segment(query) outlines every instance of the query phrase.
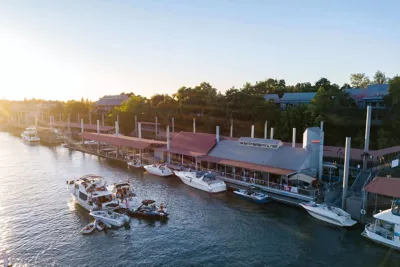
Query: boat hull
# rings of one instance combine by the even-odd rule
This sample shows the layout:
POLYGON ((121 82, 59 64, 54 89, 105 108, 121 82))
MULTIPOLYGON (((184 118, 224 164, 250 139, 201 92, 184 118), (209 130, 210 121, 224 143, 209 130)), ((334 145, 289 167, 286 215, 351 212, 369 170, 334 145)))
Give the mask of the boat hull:
POLYGON ((397 250, 400 250, 400 242, 396 242, 392 240, 389 240, 373 232, 368 230, 367 225, 361 235, 379 244, 393 248, 397 250))
POLYGON ((176 172, 175 174, 180 178, 182 182, 191 187, 204 191, 211 193, 217 193, 226 191, 226 185, 224 184, 214 184, 206 185, 198 183, 192 179, 186 178, 188 177, 183 176, 176 172))
POLYGON ((149 173, 153 175, 164 177, 170 176, 173 175, 173 171, 161 170, 157 168, 155 168, 144 166, 145 170, 149 173))
POLYGON ((168 218, 168 214, 161 214, 157 212, 142 212, 134 210, 130 210, 127 212, 128 216, 136 218, 156 219, 161 220, 167 220, 168 218))
POLYGON ((128 162, 127 165, 134 168, 142 168, 144 165, 131 162, 128 162))
POLYGON ((338 218, 334 218, 329 216, 328 215, 319 213, 314 207, 310 207, 302 204, 299 204, 304 208, 305 208, 310 215, 315 218, 320 220, 337 226, 344 227, 349 227, 354 225, 355 223, 356 225, 356 221, 342 221, 338 218))

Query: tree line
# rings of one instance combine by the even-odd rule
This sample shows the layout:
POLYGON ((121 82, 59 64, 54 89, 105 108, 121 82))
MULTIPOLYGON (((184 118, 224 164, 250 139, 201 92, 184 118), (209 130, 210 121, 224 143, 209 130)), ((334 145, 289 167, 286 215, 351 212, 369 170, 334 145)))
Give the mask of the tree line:
MULTIPOLYGON (((229 135, 231 119, 234 125, 234 136, 249 136, 251 124, 256 126, 255 137, 263 137, 264 123, 268 120, 268 127, 274 127, 274 138, 284 141, 291 141, 292 128, 297 128, 297 142, 302 142, 302 133, 307 127, 318 126, 322 120, 325 126, 325 145, 343 146, 346 135, 352 137, 352 147, 362 148, 364 144, 364 137, 366 110, 357 108, 356 102, 343 90, 349 88, 364 88, 368 85, 382 83, 389 83, 389 94, 385 98, 386 110, 381 110, 383 121, 382 125, 371 127, 371 149, 380 149, 398 144, 400 140, 396 134, 400 129, 400 83, 400 77, 387 78, 382 71, 377 71, 372 78, 363 73, 358 73, 350 75, 350 82, 340 86, 323 77, 314 83, 306 82, 288 86, 284 80, 270 79, 245 84, 240 88, 233 87, 222 93, 206 81, 194 87, 181 87, 173 95, 161 94, 156 94, 149 98, 131 93, 120 93, 130 96, 120 107, 116 107, 106 114, 107 123, 112 124, 119 117, 121 133, 130 134, 134 129, 134 115, 140 121, 154 121, 156 116, 162 125, 171 125, 171 118, 175 117, 175 131, 183 130, 191 131, 193 118, 196 118, 196 131, 214 133, 216 124, 220 126, 223 135, 229 135), (283 111, 272 101, 265 101, 265 94, 277 94, 281 97, 285 92, 317 92, 310 105, 301 105, 287 108, 283 111)), ((72 121, 76 121, 78 114, 87 122, 90 111, 93 124, 96 119, 101 119, 101 113, 92 102, 82 99, 78 101, 57 102, 56 106, 49 110, 50 114, 63 114, 64 121, 69 112, 72 121)), ((1 110, 9 109, 9 103, 5 100, 0 100, 1 110)), ((0 114, 7 114, 3 111, 0 114)))

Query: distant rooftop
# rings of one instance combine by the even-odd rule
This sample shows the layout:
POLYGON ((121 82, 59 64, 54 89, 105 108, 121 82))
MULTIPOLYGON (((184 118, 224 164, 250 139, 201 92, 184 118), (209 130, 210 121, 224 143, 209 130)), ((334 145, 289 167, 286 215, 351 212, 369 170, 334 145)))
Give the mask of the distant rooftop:
POLYGON ((266 94, 264 97, 265 100, 268 101, 273 101, 275 103, 279 103, 280 99, 278 94, 266 94))
POLYGON ((106 95, 99 99, 96 103, 96 105, 103 106, 120 106, 124 100, 128 99, 129 97, 126 95, 106 95))
POLYGON ((305 102, 309 102, 315 97, 316 93, 317 92, 303 92, 301 93, 286 93, 282 96, 281 101, 281 102, 294 101, 305 102))
POLYGON ((349 94, 352 98, 358 101, 370 99, 381 99, 389 93, 389 84, 373 84, 375 85, 370 85, 365 88, 353 88, 345 89, 344 91, 349 94))

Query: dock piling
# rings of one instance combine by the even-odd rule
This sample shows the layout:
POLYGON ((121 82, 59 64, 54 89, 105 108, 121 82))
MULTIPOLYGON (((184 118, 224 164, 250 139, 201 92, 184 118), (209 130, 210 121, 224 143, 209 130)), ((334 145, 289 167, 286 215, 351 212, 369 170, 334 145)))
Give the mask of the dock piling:
POLYGON ((197 119, 193 118, 193 133, 196 133, 196 120, 197 119))
POLYGON ((292 137, 292 147, 295 147, 296 145, 296 128, 293 128, 292 137))
POLYGON ((321 183, 322 180, 323 166, 323 156, 324 138, 324 123, 325 122, 321 121, 320 130, 320 137, 319 150, 319 154, 318 171, 318 179, 321 183))
POLYGON ((251 138, 254 138, 254 125, 252 125, 251 128, 251 138))
POLYGON ((268 130, 267 126, 268 124, 266 119, 264 126, 264 139, 267 139, 267 128, 268 130))
POLYGON ((272 127, 271 126, 270 139, 274 139, 274 128, 272 127))
POLYGON ((142 136, 141 135, 141 122, 138 122, 138 137, 141 141, 142 136))
POLYGON ((369 104, 367 107, 366 123, 365 136, 364 152, 363 161, 363 168, 364 170, 367 169, 368 155, 369 147, 370 135, 371 117, 371 111, 372 113, 371 107, 369 104))
POLYGON ((344 211, 345 210, 346 204, 347 195, 348 187, 349 166, 350 154, 351 141, 351 137, 346 137, 345 154, 344 170, 343 175, 343 186, 342 199, 342 203, 341 207, 344 211))
POLYGON ((219 143, 220 139, 220 127, 218 126, 216 126, 216 143, 219 143))

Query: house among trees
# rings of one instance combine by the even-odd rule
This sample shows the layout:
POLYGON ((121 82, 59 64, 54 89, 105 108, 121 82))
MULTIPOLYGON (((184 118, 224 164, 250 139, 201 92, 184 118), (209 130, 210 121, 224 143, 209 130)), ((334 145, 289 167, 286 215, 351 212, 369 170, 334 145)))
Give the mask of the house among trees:
POLYGON ((128 99, 128 96, 124 94, 120 94, 122 95, 108 95, 104 96, 97 101, 95 102, 96 110, 99 111, 109 111, 113 109, 114 107, 121 106, 124 100, 128 99))
POLYGON ((302 104, 303 104, 307 105, 311 103, 312 99, 316 96, 316 92, 302 92, 298 93, 284 93, 282 97, 281 98, 276 94, 268 94, 263 97, 268 101, 272 101, 276 104, 279 104, 280 109, 285 109, 289 106, 298 106, 302 104))
POLYGON ((365 88, 350 88, 344 90, 355 102, 358 107, 362 109, 366 108, 369 105, 371 105, 372 109, 383 109, 387 108, 384 102, 384 97, 389 94, 389 84, 372 84, 374 85, 369 85, 365 88))

